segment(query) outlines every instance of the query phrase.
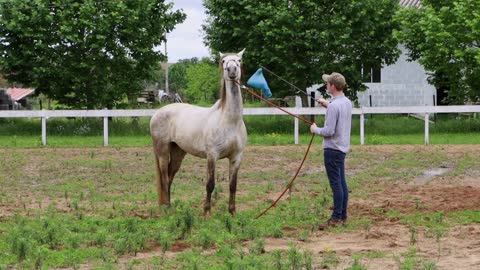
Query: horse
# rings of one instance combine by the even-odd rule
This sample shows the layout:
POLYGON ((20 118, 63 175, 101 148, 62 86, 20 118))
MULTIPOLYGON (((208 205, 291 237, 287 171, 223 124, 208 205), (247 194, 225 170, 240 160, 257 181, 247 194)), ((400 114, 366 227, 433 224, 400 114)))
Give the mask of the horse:
POLYGON ((241 73, 241 61, 245 48, 241 52, 237 53, 220 54, 220 60, 219 67, 222 72, 220 95, 220 99, 210 108, 196 106, 184 103, 178 103, 170 104, 158 110, 150 120, 150 132, 152 137, 157 171, 157 189, 159 206, 170 206, 170 190, 175 175, 180 168, 182 161, 187 153, 200 158, 207 159, 207 170, 206 199, 204 205, 204 214, 209 215, 211 208, 211 195, 215 187, 215 166, 218 159, 229 158, 229 188, 230 192, 228 209, 231 215, 235 215, 235 199, 237 184, 237 178, 247 138, 246 128, 243 119, 243 104, 240 85, 241 73))

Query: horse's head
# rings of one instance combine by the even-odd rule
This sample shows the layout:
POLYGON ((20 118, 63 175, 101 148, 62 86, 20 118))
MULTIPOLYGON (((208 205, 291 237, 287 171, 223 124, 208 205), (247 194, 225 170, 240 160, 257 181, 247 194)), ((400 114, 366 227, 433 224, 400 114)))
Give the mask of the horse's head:
POLYGON ((244 48, 241 52, 232 54, 226 54, 220 53, 220 64, 222 68, 223 74, 223 79, 228 80, 232 80, 239 81, 241 76, 241 62, 242 56, 245 50, 244 48))

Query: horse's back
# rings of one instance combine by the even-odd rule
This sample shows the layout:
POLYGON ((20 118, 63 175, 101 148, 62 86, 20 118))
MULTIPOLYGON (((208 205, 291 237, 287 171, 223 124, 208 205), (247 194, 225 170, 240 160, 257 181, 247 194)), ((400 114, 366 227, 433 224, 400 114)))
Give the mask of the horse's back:
POLYGON ((177 122, 186 122, 180 124, 186 124, 190 122, 196 118, 200 118, 208 113, 209 108, 200 107, 189 104, 183 103, 173 103, 161 108, 153 115, 151 119, 150 124, 151 129, 153 129, 157 126, 161 126, 170 125, 172 121, 177 122))

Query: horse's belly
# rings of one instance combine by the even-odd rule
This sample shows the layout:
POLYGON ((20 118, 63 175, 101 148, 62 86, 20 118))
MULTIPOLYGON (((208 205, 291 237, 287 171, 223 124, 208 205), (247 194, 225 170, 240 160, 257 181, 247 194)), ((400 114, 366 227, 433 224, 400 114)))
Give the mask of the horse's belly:
POLYGON ((205 143, 198 140, 197 141, 198 137, 196 139, 193 135, 192 137, 188 138, 181 137, 173 140, 182 150, 188 153, 197 157, 204 158, 206 158, 206 152, 205 143))

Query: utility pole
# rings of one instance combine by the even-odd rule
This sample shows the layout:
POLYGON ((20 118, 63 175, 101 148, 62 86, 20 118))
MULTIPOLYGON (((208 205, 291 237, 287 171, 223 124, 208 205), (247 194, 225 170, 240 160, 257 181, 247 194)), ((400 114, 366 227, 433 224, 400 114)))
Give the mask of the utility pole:
POLYGON ((168 73, 169 67, 168 63, 167 46, 167 39, 165 39, 165 55, 167 60, 166 61, 165 80, 166 80, 165 85, 166 90, 165 88, 165 90, 168 95, 169 93, 169 82, 168 73))

